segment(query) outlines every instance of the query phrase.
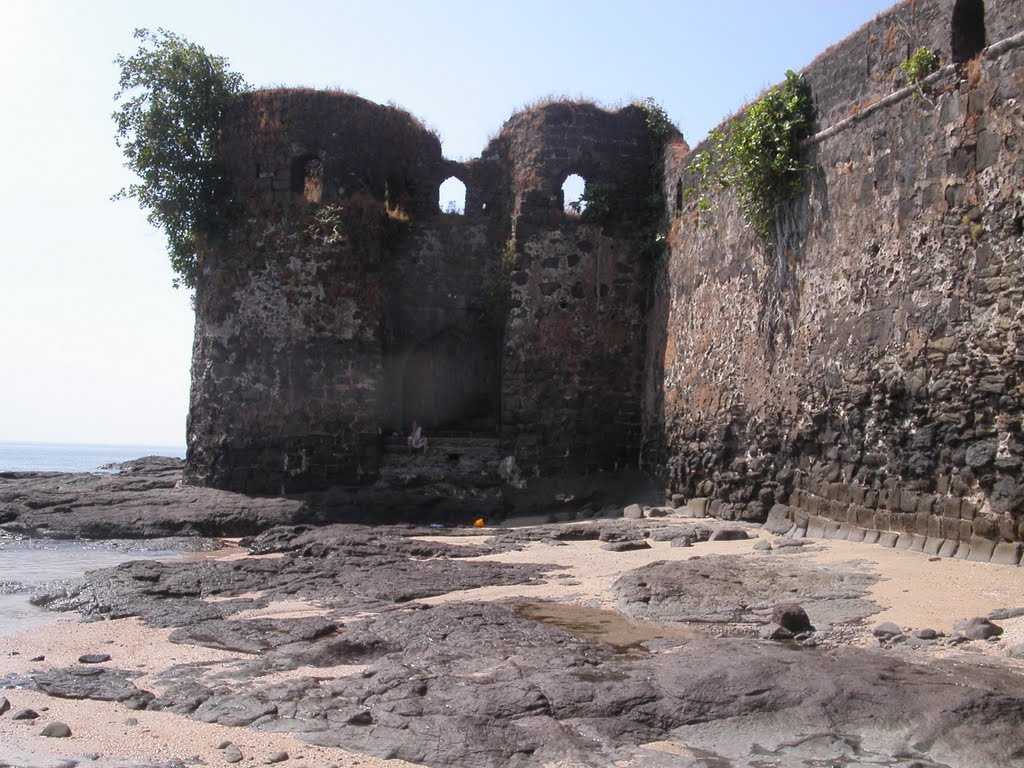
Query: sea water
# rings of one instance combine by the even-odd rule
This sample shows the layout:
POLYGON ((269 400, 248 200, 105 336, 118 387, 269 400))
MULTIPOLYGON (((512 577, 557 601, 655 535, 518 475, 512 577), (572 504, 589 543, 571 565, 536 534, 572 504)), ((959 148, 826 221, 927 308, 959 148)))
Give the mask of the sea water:
POLYGON ((120 445, 62 444, 52 443, 8 442, 0 441, 0 471, 42 471, 81 472, 98 471, 102 466, 151 455, 183 458, 185 454, 185 446, 120 445))
MULTIPOLYGON (((80 542, 8 537, 0 532, 0 637, 29 629, 36 625, 52 620, 55 614, 31 605, 29 598, 33 592, 48 583, 81 577, 89 570, 111 567, 127 560, 178 557, 181 552, 149 548, 145 542, 80 542)), ((150 455, 183 457, 185 452, 182 446, 58 444, 19 442, 0 442, 0 471, 39 471, 84 472, 101 471, 102 466, 150 455)))
POLYGON ((81 577, 88 571, 111 567, 130 560, 147 559, 168 559, 182 556, 182 551, 156 548, 139 541, 64 541, 10 537, 0 533, 0 637, 23 631, 54 619, 54 613, 32 605, 29 600, 33 593, 49 584, 81 577))

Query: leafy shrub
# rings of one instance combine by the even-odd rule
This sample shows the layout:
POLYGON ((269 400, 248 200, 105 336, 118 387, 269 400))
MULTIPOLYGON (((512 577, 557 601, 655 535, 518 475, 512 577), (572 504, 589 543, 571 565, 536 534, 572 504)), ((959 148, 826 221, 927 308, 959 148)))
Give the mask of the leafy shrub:
POLYGON ((939 58, 935 51, 923 46, 916 49, 913 54, 900 65, 910 84, 916 84, 936 70, 939 65, 939 58))
POLYGON ((800 159, 800 144, 810 133, 813 122, 813 107, 809 87, 803 77, 787 70, 785 82, 771 89, 725 128, 710 135, 707 148, 697 155, 692 167, 701 179, 702 195, 697 206, 704 211, 712 207, 705 191, 714 187, 735 189, 741 211, 746 221, 766 243, 774 243, 778 208, 802 190, 802 172, 806 169, 800 159))
POLYGON ((216 154, 224 114, 232 99, 246 87, 242 75, 229 71, 227 59, 208 54, 203 48, 161 28, 154 33, 138 28, 134 33, 141 46, 130 56, 118 56, 114 61, 120 67, 119 88, 115 96, 118 107, 113 116, 116 127, 116 141, 125 156, 126 164, 140 180, 119 191, 114 198, 134 198, 148 213, 148 220, 165 233, 176 286, 194 287, 197 274, 199 254, 206 239, 218 231, 230 213, 225 174, 216 154))
POLYGON ((609 185, 595 183, 586 186, 579 200, 569 203, 568 207, 574 214, 579 216, 583 221, 592 222, 601 222, 605 220, 612 214, 614 207, 614 197, 613 190, 609 185))
POLYGON ((664 108, 652 97, 648 97, 634 104, 644 112, 646 126, 651 136, 657 143, 661 143, 677 130, 664 108))

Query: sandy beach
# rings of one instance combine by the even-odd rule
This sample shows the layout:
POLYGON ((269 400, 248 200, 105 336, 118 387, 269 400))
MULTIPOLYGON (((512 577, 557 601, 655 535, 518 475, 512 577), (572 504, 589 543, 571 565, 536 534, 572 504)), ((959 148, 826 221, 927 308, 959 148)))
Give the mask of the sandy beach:
MULTIPOLYGON (((922 555, 860 543, 829 540, 811 542, 794 554, 769 554, 753 549, 757 541, 770 535, 753 529, 750 540, 706 542, 690 547, 672 547, 668 541, 651 541, 647 550, 609 552, 597 541, 574 541, 556 545, 535 541, 521 550, 484 554, 467 560, 519 564, 547 564, 557 566, 540 583, 481 587, 424 598, 418 602, 431 605, 468 601, 552 601, 588 608, 614 609, 617 603, 611 586, 622 574, 652 563, 722 555, 807 561, 824 566, 855 563, 856 567, 880 577, 869 592, 878 612, 858 626, 851 642, 868 647, 877 646, 870 629, 879 621, 893 621, 907 629, 926 627, 949 633, 957 620, 1024 603, 1024 570, 950 559, 932 560, 922 555), (958 594, 955 606, 948 601, 951 588, 958 594)), ((29 707, 41 713, 36 721, 17 721, 0 716, 0 752, 11 765, 57 765, 52 761, 98 755, 97 766, 112 763, 161 764, 175 760, 201 761, 210 765, 226 765, 221 743, 229 740, 239 747, 245 764, 258 763, 273 752, 288 752, 288 765, 375 767, 408 765, 334 748, 312 746, 293 736, 199 722, 169 712, 131 711, 117 703, 53 698, 40 692, 15 688, 4 692, 14 710, 29 707), (54 720, 70 724, 73 735, 60 741, 38 735, 43 725, 54 720)), ((9 677, 73 665, 84 653, 108 653, 111 665, 137 675, 136 686, 161 693, 160 672, 175 664, 201 664, 223 671, 253 658, 248 654, 169 642, 170 630, 151 627, 136 618, 82 623, 65 613, 44 626, 22 634, 0 638, 1 672, 9 677)), ((1024 641, 1024 616, 998 622, 1006 631, 996 642, 971 645, 975 658, 997 658, 1011 667, 1024 667, 1024 661, 1005 659, 1007 649, 1024 641)), ((238 620, 323 616, 325 609, 305 599, 279 600, 237 614, 238 620)), ((260 683, 311 677, 326 680, 363 673, 364 665, 343 664, 325 668, 304 667, 266 676, 260 683)), ((487 546, 491 541, 485 537, 429 536, 418 540, 461 546, 487 546)), ((239 559, 246 554, 235 545, 210 555, 218 559, 239 559)))

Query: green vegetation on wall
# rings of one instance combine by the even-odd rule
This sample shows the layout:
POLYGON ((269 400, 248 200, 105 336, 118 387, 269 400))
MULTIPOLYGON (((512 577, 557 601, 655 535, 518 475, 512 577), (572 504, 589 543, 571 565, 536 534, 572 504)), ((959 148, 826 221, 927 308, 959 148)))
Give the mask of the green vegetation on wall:
POLYGON ((732 189, 736 193, 741 211, 746 221, 766 243, 775 243, 776 225, 780 207, 802 190, 804 167, 800 157, 800 144, 810 134, 813 123, 813 107, 809 87, 803 77, 787 70, 785 82, 771 89, 723 129, 712 132, 708 140, 708 146, 695 157, 693 167, 700 177, 701 195, 699 206, 703 211, 711 208, 708 192, 718 189, 732 189))
POLYGON ((140 180, 119 191, 114 198, 134 198, 148 213, 148 220, 165 233, 176 285, 194 286, 198 271, 198 260, 204 241, 219 230, 230 211, 224 171, 217 159, 217 149, 223 117, 231 100, 246 87, 242 75, 229 71, 227 59, 210 55, 201 47, 161 28, 154 33, 141 28, 134 32, 141 45, 132 56, 119 56, 114 60, 120 69, 119 88, 114 98, 118 105, 113 117, 116 127, 116 139, 128 166, 140 180))
POLYGON ((672 122, 664 108, 651 96, 639 101, 634 104, 644 112, 646 125, 651 136, 657 144, 662 144, 672 133, 677 131, 676 127, 672 122))
POLYGON ((913 54, 900 65, 910 84, 916 84, 936 70, 939 65, 938 55, 930 48, 922 46, 916 49, 913 54))
POLYGON ((594 183, 586 186, 579 200, 569 203, 569 208, 584 221, 598 223, 606 221, 613 213, 618 206, 614 189, 609 184, 594 183))

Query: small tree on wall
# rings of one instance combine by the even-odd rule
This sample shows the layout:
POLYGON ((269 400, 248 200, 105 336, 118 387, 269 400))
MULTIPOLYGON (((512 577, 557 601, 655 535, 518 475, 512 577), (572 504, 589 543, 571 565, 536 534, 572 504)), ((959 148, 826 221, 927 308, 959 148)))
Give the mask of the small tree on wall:
POLYGON ((231 100, 246 87, 242 75, 229 70, 227 59, 209 54, 201 47, 165 30, 136 29, 134 36, 141 44, 132 56, 118 56, 114 61, 120 67, 119 88, 114 97, 118 106, 113 115, 116 128, 115 141, 124 154, 126 164, 140 179, 119 191, 113 198, 134 198, 148 213, 148 221, 165 233, 176 286, 193 287, 197 276, 199 255, 203 241, 222 226, 229 212, 226 177, 216 152, 224 114, 231 100))
MULTIPOLYGON (((695 157, 694 166, 705 192, 717 188, 734 189, 744 219, 767 244, 775 242, 777 220, 781 206, 802 191, 805 166, 800 157, 800 144, 810 134, 813 123, 813 106, 808 84, 801 75, 787 70, 785 82, 769 90, 743 113, 723 129, 712 132, 705 149, 695 157)), ((710 199, 703 193, 698 206, 705 211, 711 207, 710 199)))

